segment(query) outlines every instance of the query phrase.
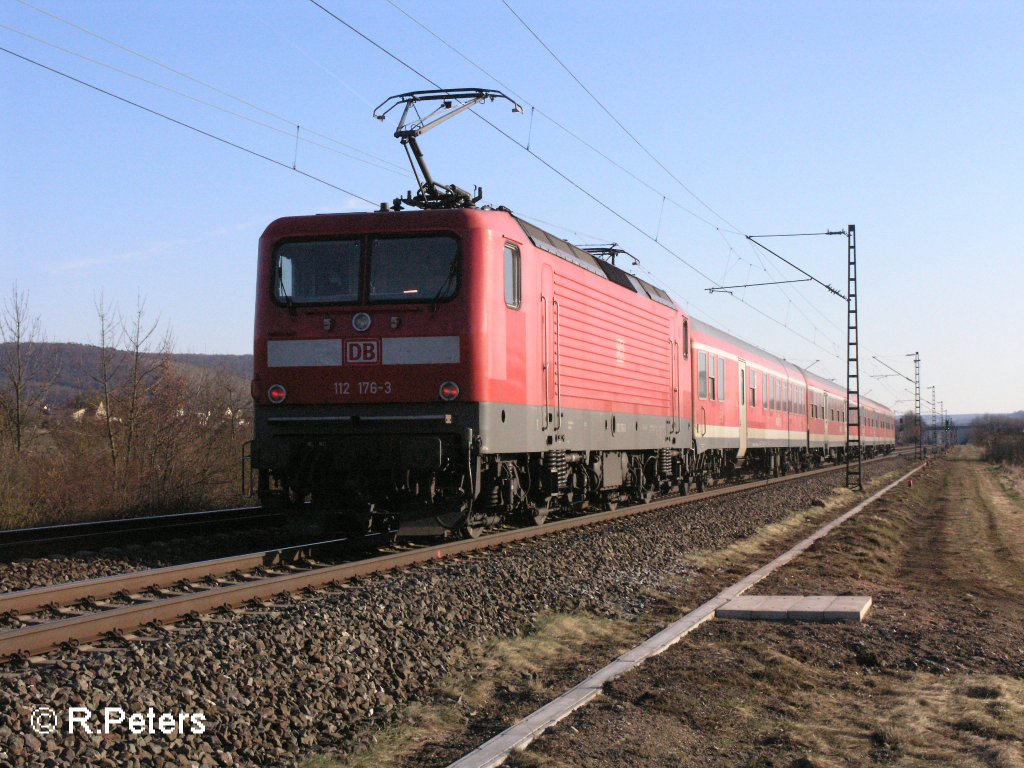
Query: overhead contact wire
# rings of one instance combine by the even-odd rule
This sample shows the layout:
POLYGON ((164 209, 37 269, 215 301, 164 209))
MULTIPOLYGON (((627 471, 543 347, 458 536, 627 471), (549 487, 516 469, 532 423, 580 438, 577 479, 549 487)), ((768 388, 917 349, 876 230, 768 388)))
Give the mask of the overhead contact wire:
POLYGON ((664 165, 596 96, 568 67, 512 7, 506 0, 501 0, 505 6, 520 23, 555 60, 565 71, 642 151, 693 198, 724 223, 736 230, 735 234, 741 234, 739 228, 720 214, 693 191, 664 165))
POLYGON ((148 107, 30 58, 0 46, 0 50, 19 59, 122 102, 221 143, 294 172, 358 199, 372 206, 376 206, 375 202, 360 195, 307 172, 292 167, 287 163, 280 161, 249 148, 209 132, 148 107))
MULTIPOLYGON (((265 115, 281 121, 289 126, 289 131, 297 122, 233 94, 225 90, 111 39, 97 33, 77 23, 50 11, 36 6, 26 0, 16 0, 21 4, 41 14, 45 15, 96 39, 203 87, 265 115)), ((105 67, 170 91, 231 114, 237 114, 153 82, 39 39, 8 27, 4 27, 16 33, 105 67)), ((331 136, 303 126, 303 131, 332 143, 366 156, 397 169, 404 174, 404 169, 388 160, 350 145, 331 136)), ((306 142, 331 150, 307 139, 302 139, 306 142)), ((252 119, 239 115, 244 119, 252 119)))

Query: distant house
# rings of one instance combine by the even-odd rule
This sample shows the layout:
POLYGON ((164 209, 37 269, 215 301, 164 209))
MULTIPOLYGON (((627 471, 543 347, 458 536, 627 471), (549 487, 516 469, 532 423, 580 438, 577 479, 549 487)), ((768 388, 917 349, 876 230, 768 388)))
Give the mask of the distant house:
MULTIPOLYGON (((104 402, 101 401, 94 411, 93 416, 95 419, 100 420, 105 419, 107 415, 107 410, 104 402)), ((87 416, 89 408, 82 408, 72 412, 71 417, 76 422, 82 422, 87 416)), ((122 421, 116 417, 110 420, 116 422, 122 421)))

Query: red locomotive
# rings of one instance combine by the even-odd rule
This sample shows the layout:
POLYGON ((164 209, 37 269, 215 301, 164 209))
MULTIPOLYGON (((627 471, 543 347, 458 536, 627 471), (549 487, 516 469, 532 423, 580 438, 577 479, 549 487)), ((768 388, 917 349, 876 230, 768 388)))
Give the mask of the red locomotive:
MULTIPOLYGON (((255 333, 256 430, 253 456, 263 503, 310 499, 325 508, 340 509, 359 528, 381 517, 399 518, 406 536, 460 529, 474 534, 504 518, 522 517, 539 523, 551 509, 642 499, 657 491, 686 490, 745 468, 775 474, 842 457, 845 444, 845 390, 682 313, 662 290, 502 210, 453 209, 308 216, 280 219, 269 226, 260 241, 255 333)), ((890 449, 895 441, 892 411, 863 399, 861 436, 866 453, 890 449)))
MULTIPOLYGON (((845 391, 783 360, 685 315, 663 290, 501 209, 474 208, 481 195, 434 183, 415 139, 454 114, 504 94, 479 88, 406 93, 385 101, 379 118, 401 103, 405 108, 397 133, 423 177, 418 193, 378 212, 283 218, 271 224, 260 239, 254 350, 255 437, 252 456, 263 504, 303 503, 338 511, 356 529, 398 519, 402 535, 431 535, 451 530, 474 534, 510 517, 540 523, 553 508, 573 509, 649 498, 654 492, 685 491, 739 471, 776 474, 840 458, 845 448, 845 391), (442 105, 422 119, 415 106, 432 100, 442 105), (427 210, 400 211, 402 202, 427 210)), ((892 411, 863 399, 861 444, 866 453, 891 449, 895 440, 892 411)))

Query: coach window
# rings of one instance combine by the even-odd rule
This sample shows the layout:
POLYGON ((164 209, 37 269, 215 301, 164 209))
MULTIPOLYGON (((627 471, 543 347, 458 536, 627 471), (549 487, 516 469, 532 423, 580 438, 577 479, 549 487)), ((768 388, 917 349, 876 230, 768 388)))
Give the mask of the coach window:
POLYGON ((506 242, 504 250, 504 284, 505 302, 508 307, 514 309, 519 309, 521 305, 521 255, 518 246, 506 242))
POLYGON ((757 387, 757 370, 751 370, 749 375, 750 379, 750 406, 753 408, 757 406, 757 399, 756 395, 757 387))
POLYGON ((689 339, 689 335, 688 320, 684 319, 683 324, 683 354, 685 360, 686 358, 687 360, 690 346, 689 339))
POLYGON ((713 401, 717 399, 717 389, 716 385, 717 371, 717 357, 713 355, 709 355, 709 371, 708 376, 709 380, 708 391, 708 398, 713 401))
POLYGON ((746 405, 746 386, 744 369, 741 362, 738 367, 739 373, 739 385, 740 405, 746 405))
POLYGON ((699 399, 707 399, 708 388, 707 377, 707 352, 700 351, 698 354, 698 377, 699 399))
POLYGON ((726 398, 726 377, 725 373, 726 369, 726 363, 725 358, 719 357, 719 400, 723 402, 726 398))

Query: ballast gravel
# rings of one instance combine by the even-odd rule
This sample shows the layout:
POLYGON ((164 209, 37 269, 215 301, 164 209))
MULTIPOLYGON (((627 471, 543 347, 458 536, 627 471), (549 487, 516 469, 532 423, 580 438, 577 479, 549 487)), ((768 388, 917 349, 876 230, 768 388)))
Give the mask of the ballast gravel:
MULTIPOLYGON (((444 559, 303 594, 286 595, 236 614, 206 616, 95 651, 60 653, 52 663, 0 666, 0 766, 294 766, 313 754, 350 751, 367 743, 378 728, 400 717, 409 701, 424 699, 462 651, 478 641, 521 635, 542 613, 581 611, 618 618, 642 613, 652 587, 682 572, 688 551, 724 546, 827 496, 845 478, 841 472, 667 509, 458 558, 444 559), (31 719, 41 706, 56 712, 60 729, 42 736, 32 730, 31 719), (70 707, 87 707, 93 714, 91 735, 79 727, 69 734, 66 717, 70 707), (104 707, 123 710, 126 720, 102 734, 104 707), (129 727, 132 713, 145 732, 153 721, 156 733, 133 733, 129 727), (174 726, 161 733, 159 716, 168 713, 174 726), (199 734, 191 716, 201 714, 199 734)), ((904 464, 896 458, 864 466, 866 481, 904 464)))
POLYGON ((8 562, 0 562, 0 593, 8 592, 101 577, 199 560, 253 552, 282 546, 288 543, 303 543, 309 541, 309 537, 302 538, 282 528, 260 528, 254 530, 175 539, 116 547, 36 558, 21 558, 8 562))

